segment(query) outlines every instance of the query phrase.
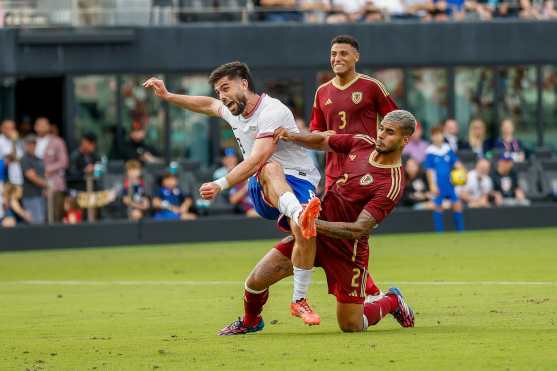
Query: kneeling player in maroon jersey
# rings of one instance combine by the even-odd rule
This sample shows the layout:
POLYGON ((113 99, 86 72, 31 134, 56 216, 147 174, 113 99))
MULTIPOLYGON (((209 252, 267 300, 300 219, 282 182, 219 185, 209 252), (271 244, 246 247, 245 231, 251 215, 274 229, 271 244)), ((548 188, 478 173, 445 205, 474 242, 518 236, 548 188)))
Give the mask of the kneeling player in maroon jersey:
MULTIPOLYGON (((321 218, 317 223, 317 249, 315 265, 323 268, 326 274, 329 292, 337 297, 337 319, 341 330, 349 332, 366 330, 369 325, 376 325, 386 314, 392 314, 403 327, 414 327, 414 312, 406 302, 398 288, 392 288, 381 298, 371 303, 364 303, 369 251, 368 240, 370 231, 392 211, 402 197, 404 186, 404 176, 401 164, 402 150, 415 130, 415 118, 411 113, 401 110, 395 110, 386 115, 379 126, 377 140, 362 134, 355 135, 298 134, 279 129, 275 132, 275 138, 295 142, 309 148, 336 152, 348 155, 343 167, 343 175, 326 193, 322 202, 321 218)), ((292 274, 291 256, 294 241, 292 237, 286 237, 261 259, 247 279, 244 300, 245 315, 220 331, 218 335, 232 335, 260 331, 265 326, 260 313, 268 297, 268 290, 271 285, 292 274)))

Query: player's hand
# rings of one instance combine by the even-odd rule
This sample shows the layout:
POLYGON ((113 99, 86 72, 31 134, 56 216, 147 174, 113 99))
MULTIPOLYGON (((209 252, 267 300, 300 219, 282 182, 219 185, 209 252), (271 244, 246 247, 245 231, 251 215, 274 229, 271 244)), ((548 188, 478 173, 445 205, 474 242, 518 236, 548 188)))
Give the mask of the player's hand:
POLYGON ((168 98, 170 94, 166 88, 164 81, 160 79, 153 77, 143 83, 143 87, 146 88, 150 88, 154 90, 155 95, 163 99, 167 99, 168 98))
POLYGON ((221 189, 216 183, 212 182, 208 182, 210 183, 205 183, 201 186, 199 191, 202 198, 202 199, 206 200, 210 200, 215 199, 220 192, 221 192, 221 189))
POLYGON ((277 141, 283 140, 287 141, 290 139, 290 135, 287 129, 280 127, 274 131, 273 137, 273 141, 275 144, 279 142, 277 141))
POLYGON ((334 130, 328 130, 321 133, 321 134, 327 137, 337 134, 336 133, 334 130))

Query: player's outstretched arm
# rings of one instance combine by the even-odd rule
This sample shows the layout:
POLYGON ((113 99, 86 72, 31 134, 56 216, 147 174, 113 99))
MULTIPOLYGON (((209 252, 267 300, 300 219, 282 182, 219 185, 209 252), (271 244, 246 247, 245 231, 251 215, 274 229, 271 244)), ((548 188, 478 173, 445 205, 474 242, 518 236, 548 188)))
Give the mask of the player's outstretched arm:
POLYGON ((219 109, 222 103, 218 100, 212 97, 204 96, 192 96, 175 94, 168 92, 163 80, 152 77, 143 83, 143 87, 147 89, 153 89, 155 95, 166 101, 171 103, 177 106, 193 112, 200 113, 210 116, 219 116, 219 109))
POLYGON ((358 217, 356 221, 351 223, 341 222, 330 222, 322 220, 317 220, 317 233, 333 238, 338 239, 355 240, 369 233, 377 223, 371 214, 365 210, 363 210, 358 217))
POLYGON ((279 140, 289 141, 303 146, 310 149, 326 151, 332 151, 328 144, 328 137, 336 133, 333 131, 322 132, 304 133, 296 133, 290 132, 282 127, 275 130, 274 135, 274 142, 278 143, 279 140))

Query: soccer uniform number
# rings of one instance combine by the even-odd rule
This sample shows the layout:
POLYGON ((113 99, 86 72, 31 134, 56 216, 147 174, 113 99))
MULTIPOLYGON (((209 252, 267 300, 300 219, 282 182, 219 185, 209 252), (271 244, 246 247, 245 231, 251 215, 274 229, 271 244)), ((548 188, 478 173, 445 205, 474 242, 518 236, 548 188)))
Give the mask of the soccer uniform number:
POLYGON ((357 281, 361 274, 361 272, 359 268, 353 268, 354 275, 352 279, 351 286, 354 287, 360 287, 360 284, 357 283, 357 281))
POLYGON ((344 129, 347 125, 348 124, 347 115, 345 111, 341 111, 337 114, 340 116, 341 124, 339 125, 339 129, 344 129))

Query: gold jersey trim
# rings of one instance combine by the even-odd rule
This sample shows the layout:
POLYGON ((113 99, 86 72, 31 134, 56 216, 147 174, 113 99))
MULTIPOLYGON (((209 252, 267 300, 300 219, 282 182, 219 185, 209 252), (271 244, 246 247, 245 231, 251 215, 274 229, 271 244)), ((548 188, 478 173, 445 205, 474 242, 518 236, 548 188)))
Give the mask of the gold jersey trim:
POLYGON ((384 85, 381 81, 374 78, 370 76, 366 75, 361 75, 362 78, 366 80, 374 82, 380 89, 384 95, 385 96, 389 96, 390 94, 384 85))
POLYGON ((381 164, 376 162, 375 159, 377 157, 378 153, 375 149, 370 155, 369 160, 369 164, 371 164, 373 166, 380 168, 390 169, 395 168, 399 168, 401 167, 401 163, 400 162, 390 165, 381 164))
POLYGON ((340 90, 345 90, 351 86, 356 82, 357 82, 362 75, 358 73, 357 73, 355 77, 350 81, 343 85, 341 85, 337 82, 337 78, 336 77, 331 80, 334 87, 340 90))

